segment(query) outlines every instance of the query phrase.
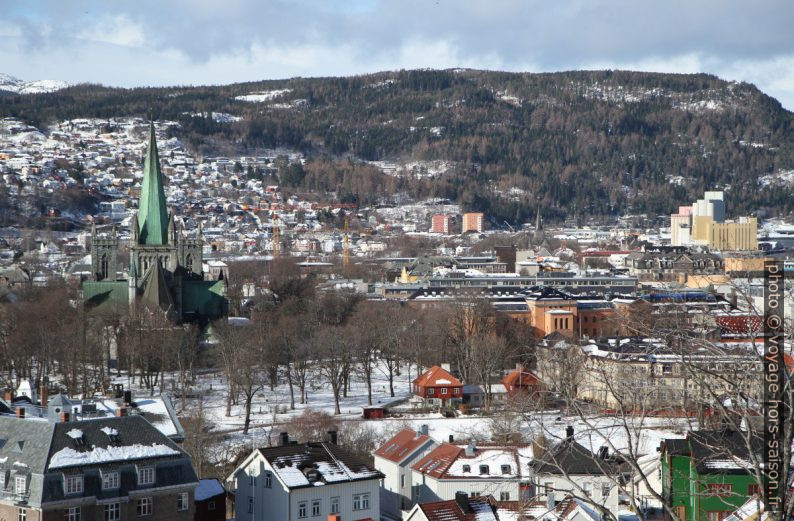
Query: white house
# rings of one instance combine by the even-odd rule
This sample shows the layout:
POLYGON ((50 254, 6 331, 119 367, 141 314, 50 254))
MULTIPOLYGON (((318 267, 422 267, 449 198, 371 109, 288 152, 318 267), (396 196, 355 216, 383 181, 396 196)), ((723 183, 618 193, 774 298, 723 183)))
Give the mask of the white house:
POLYGON ((227 479, 235 493, 234 517, 238 521, 249 521, 267 519, 282 521, 325 521, 332 515, 338 516, 345 521, 375 520, 380 518, 379 488, 382 474, 335 444, 335 433, 331 435, 332 442, 296 444, 291 444, 284 432, 281 446, 257 449, 244 459, 227 479))
POLYGON ((423 425, 419 431, 405 428, 387 441, 373 453, 375 468, 384 475, 383 484, 380 491, 381 511, 385 514, 396 519, 401 519, 403 510, 408 510, 412 504, 412 495, 411 490, 413 479, 412 465, 421 457, 425 455, 438 444, 427 435, 427 426, 423 425))
POLYGON ((463 446, 443 443, 432 450, 413 465, 413 502, 420 503, 454 499, 457 492, 464 492, 471 496, 491 496, 500 501, 515 501, 528 498, 530 483, 528 473, 533 450, 531 445, 505 446, 490 445, 478 447, 474 444, 463 446))
POLYGON ((617 517, 619 513, 619 489, 616 483, 619 471, 615 463, 609 456, 604 446, 595 454, 574 440, 572 427, 568 427, 566 438, 555 447, 547 449, 534 460, 530 466, 535 497, 545 499, 550 506, 570 495, 585 502, 591 501, 592 505, 598 505, 607 509, 617 517))

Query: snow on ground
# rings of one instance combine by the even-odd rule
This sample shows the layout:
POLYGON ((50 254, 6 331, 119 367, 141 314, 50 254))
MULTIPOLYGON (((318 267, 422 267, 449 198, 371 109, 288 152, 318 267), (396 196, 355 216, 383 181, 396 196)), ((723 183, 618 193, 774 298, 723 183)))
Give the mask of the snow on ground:
POLYGON ((235 99, 240 101, 244 101, 254 103, 258 103, 270 101, 285 94, 292 92, 292 89, 278 89, 267 91, 259 91, 250 93, 246 95, 236 96, 235 99))
MULTIPOLYGON (((307 387, 307 403, 299 404, 299 388, 295 387, 295 410, 290 410, 289 388, 283 378, 273 391, 267 387, 255 396, 252 406, 250 433, 246 436, 242 435, 244 423, 244 404, 242 400, 232 406, 230 416, 225 416, 226 400, 226 388, 222 374, 217 372, 199 376, 191 394, 201 396, 203 411, 213 430, 224 434, 225 442, 234 445, 266 446, 268 437, 273 440, 284 423, 308 410, 334 414, 334 398, 330 387, 316 375, 310 377, 307 387)), ((530 440, 541 434, 552 443, 564 439, 567 426, 574 427, 576 441, 594 451, 605 445, 611 450, 625 451, 631 445, 637 454, 653 454, 665 438, 681 438, 689 428, 689 419, 647 418, 625 429, 617 418, 595 414, 586 418, 566 415, 560 411, 551 410, 535 413, 520 427, 526 439, 530 440)), ((438 413, 406 413, 380 420, 362 420, 363 408, 368 405, 366 385, 361 375, 354 374, 348 396, 340 400, 341 415, 337 418, 344 422, 360 422, 384 437, 403 427, 419 429, 424 425, 428 426, 429 435, 440 442, 448 441, 451 435, 455 442, 473 439, 482 442, 491 441, 492 419, 479 415, 463 415, 449 419, 438 413)), ((417 376, 415 369, 402 366, 394 382, 395 397, 390 396, 386 370, 376 370, 373 375, 373 405, 382 405, 411 396, 411 381, 417 376)), ((139 388, 134 391, 134 401, 146 409, 148 392, 139 388)), ((190 398, 187 406, 195 410, 200 399, 190 398)), ((165 388, 171 388, 175 375, 168 375, 165 388)), ((179 413, 180 398, 173 398, 174 405, 179 413)), ((126 376, 116 382, 127 384, 126 376)), ((407 410, 409 405, 405 404, 399 408, 407 410)))

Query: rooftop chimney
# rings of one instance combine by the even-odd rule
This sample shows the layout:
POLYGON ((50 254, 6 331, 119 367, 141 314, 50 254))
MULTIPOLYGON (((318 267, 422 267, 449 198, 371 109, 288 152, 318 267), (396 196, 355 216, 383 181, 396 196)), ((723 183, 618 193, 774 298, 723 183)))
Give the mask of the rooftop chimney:
POLYGON ((329 439, 330 443, 336 445, 337 443, 337 431, 335 430, 330 430, 329 432, 328 430, 329 439))
POLYGON ((115 415, 118 417, 124 417, 128 415, 128 408, 125 406, 121 406, 116 409, 115 415))
POLYGON ((572 440, 574 435, 574 427, 570 425, 569 424, 566 428, 566 438, 570 440, 572 440))
POLYGON ((66 423, 70 421, 70 413, 68 412, 61 412, 59 418, 60 422, 62 423, 66 423))
POLYGON ((14 394, 12 390, 6 390, 4 393, 4 400, 9 403, 11 403, 12 402, 14 398, 14 394))
POLYGON ((132 402, 132 394, 131 390, 125 390, 123 396, 123 401, 125 406, 130 406, 132 402))
POLYGON ((40 399, 40 405, 43 409, 43 407, 47 407, 48 401, 48 388, 47 384, 42 383, 40 387, 40 393, 39 391, 40 399))
POLYGON ((26 412, 24 407, 18 407, 16 410, 16 417, 19 418, 25 418, 25 412, 26 412))
POLYGON ((451 433, 448 438, 450 444, 453 443, 454 443, 454 437, 451 433))
POLYGON ((288 432, 281 432, 280 435, 280 444, 281 446, 285 446, 289 445, 289 437, 288 432))
POLYGON ((465 455, 468 457, 473 457, 475 454, 476 449, 476 445, 474 441, 471 441, 467 446, 465 450, 465 455))
POLYGON ((455 494, 455 501, 459 506, 464 513, 468 514, 472 512, 471 507, 469 501, 469 497, 467 493, 463 491, 457 491, 455 494))
POLYGON ((420 427, 420 433, 424 435, 428 435, 429 431, 429 427, 428 424, 422 424, 420 427))

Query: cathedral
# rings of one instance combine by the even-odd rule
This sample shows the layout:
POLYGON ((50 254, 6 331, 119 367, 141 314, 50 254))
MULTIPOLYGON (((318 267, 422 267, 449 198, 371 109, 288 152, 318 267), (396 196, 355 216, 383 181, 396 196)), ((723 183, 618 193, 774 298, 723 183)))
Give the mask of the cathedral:
POLYGON ((91 249, 92 279, 83 283, 83 302, 90 313, 111 313, 124 314, 143 308, 164 313, 172 322, 205 322, 227 315, 226 280, 205 280, 203 273, 203 240, 200 227, 196 237, 190 239, 175 221, 174 214, 167 208, 162 174, 160 168, 154 125, 151 123, 138 208, 130 222, 129 267, 126 280, 118 278, 120 239, 114 229, 110 236, 98 236, 93 227, 91 249))

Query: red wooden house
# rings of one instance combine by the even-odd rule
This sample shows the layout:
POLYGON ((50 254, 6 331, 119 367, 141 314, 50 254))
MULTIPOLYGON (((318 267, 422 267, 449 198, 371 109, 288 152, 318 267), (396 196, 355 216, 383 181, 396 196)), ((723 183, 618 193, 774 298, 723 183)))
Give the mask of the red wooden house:
POLYGON ((458 401, 462 399, 462 382, 440 366, 433 366, 413 381, 413 391, 415 395, 426 400, 440 400, 442 406, 446 405, 448 401, 458 401))
POLYGON ((507 374, 501 381, 505 388, 508 396, 512 397, 520 393, 524 393, 530 395, 541 393, 543 389, 543 383, 536 375, 519 364, 516 369, 507 374))

